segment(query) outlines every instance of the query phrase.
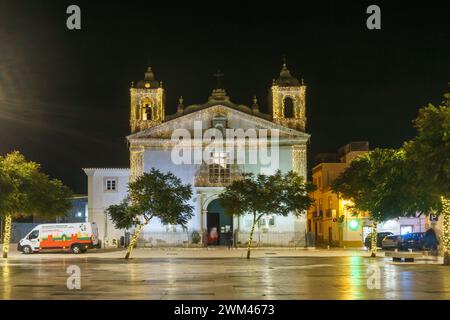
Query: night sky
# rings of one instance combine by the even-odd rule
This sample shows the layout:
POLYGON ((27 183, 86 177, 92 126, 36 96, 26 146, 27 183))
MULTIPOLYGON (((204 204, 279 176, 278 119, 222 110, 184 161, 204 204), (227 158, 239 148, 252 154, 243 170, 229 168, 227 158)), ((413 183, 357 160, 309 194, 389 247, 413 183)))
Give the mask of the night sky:
POLYGON ((61 179, 76 192, 85 194, 87 181, 82 167, 128 167, 128 151, 125 137, 129 132, 129 82, 142 79, 146 66, 151 65, 157 79, 163 81, 166 92, 166 114, 174 114, 180 94, 185 98, 185 105, 206 102, 214 85, 214 74, 218 68, 225 74, 224 85, 233 102, 250 105, 253 95, 257 95, 262 110, 267 111, 267 95, 272 79, 278 76, 284 54, 291 73, 298 78, 304 78, 307 85, 307 132, 312 135, 309 148, 310 156, 323 152, 333 152, 348 141, 369 140, 371 147, 399 147, 404 140, 412 138, 415 132, 411 125, 419 108, 430 102, 439 103, 450 79, 450 2, 368 1, 255 2, 215 4, 211 1, 202 5, 185 1, 183 6, 175 2, 141 1, 10 1, 0 0, 0 155, 19 149, 26 157, 43 165, 43 170, 53 177, 61 179), (82 31, 69 31, 66 27, 66 7, 71 4, 80 5, 82 13, 82 31), (369 31, 366 27, 366 9, 371 3, 381 6, 382 30, 369 31))

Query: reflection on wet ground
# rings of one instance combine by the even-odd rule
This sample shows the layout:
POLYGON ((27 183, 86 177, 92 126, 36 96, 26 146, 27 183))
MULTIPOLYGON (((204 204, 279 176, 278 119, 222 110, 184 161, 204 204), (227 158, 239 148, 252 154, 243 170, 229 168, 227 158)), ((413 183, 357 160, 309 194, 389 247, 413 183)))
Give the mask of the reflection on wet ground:
POLYGON ((26 257, 9 261, 0 261, 0 299, 7 299, 450 299, 450 271, 448 267, 430 264, 394 264, 385 258, 373 259, 359 256, 351 257, 269 257, 253 258, 249 260, 238 258, 158 258, 138 259, 127 261, 123 259, 86 257, 82 258, 52 258, 48 256, 44 259, 26 259, 26 257), (69 275, 65 272, 70 265, 78 265, 81 271, 81 290, 68 290, 66 284, 69 275), (379 289, 369 289, 370 283, 377 283, 368 278, 379 275, 379 289))

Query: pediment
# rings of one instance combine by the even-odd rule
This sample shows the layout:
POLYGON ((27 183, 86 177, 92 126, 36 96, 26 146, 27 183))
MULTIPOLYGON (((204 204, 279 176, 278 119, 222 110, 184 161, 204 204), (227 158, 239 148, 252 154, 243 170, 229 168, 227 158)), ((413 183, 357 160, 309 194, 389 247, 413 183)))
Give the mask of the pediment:
POLYGON ((227 120, 227 128, 238 129, 265 129, 269 130, 278 129, 280 138, 290 138, 304 140, 308 140, 310 135, 304 132, 285 127, 267 120, 235 109, 224 105, 216 105, 208 108, 189 113, 144 130, 128 136, 127 140, 154 139, 170 139, 174 130, 182 128, 192 132, 194 131, 194 122, 201 121, 203 130, 210 128, 214 117, 225 117, 227 120))

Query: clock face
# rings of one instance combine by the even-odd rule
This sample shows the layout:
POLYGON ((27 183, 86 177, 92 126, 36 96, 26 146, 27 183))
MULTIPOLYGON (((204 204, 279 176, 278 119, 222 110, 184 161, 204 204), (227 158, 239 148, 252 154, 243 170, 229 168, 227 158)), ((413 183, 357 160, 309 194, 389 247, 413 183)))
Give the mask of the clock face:
POLYGON ((145 83, 145 88, 150 88, 150 83, 145 83))

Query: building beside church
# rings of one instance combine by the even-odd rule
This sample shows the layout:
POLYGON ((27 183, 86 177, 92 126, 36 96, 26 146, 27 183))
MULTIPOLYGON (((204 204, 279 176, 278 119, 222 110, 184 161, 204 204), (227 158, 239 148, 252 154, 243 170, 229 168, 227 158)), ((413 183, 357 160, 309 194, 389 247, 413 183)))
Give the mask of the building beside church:
MULTIPOLYGON (((201 241, 207 243, 207 234, 213 229, 218 231, 220 244, 225 244, 225 233, 234 230, 236 244, 244 245, 248 239, 252 220, 250 216, 236 217, 226 216, 217 199, 224 187, 243 173, 272 174, 279 169, 283 172, 293 170, 307 179, 306 159, 307 145, 310 136, 306 133, 305 84, 292 76, 284 63, 278 78, 274 80, 269 92, 269 114, 261 112, 255 96, 251 106, 234 103, 220 84, 213 91, 205 103, 186 105, 181 97, 175 114, 166 115, 165 104, 165 90, 149 67, 145 73, 145 78, 130 87, 130 134, 128 138, 130 157, 130 168, 89 168, 83 169, 88 177, 89 220, 98 223, 100 238, 105 246, 116 245, 126 230, 117 230, 104 211, 109 205, 119 203, 126 195, 128 182, 153 168, 172 173, 181 179, 184 184, 191 183, 193 190, 191 203, 194 207, 194 215, 185 228, 173 225, 163 225, 155 219, 140 234, 139 245, 145 246, 168 245, 179 245, 201 241), (242 153, 214 149, 208 154, 209 161, 195 159, 196 150, 211 147, 210 131, 226 136, 230 130, 241 133, 233 137, 233 141, 245 147, 242 153), (180 145, 189 146, 193 153, 183 151, 182 162, 177 151, 180 145), (270 147, 264 150, 265 157, 261 157, 261 146, 265 143, 270 147), (258 157, 252 159, 252 151, 257 150, 258 157)), ((304 246, 306 237, 306 215, 299 218, 292 215, 285 217, 269 215, 259 223, 254 240, 264 245, 304 246)))
MULTIPOLYGON (((324 246, 353 247, 362 247, 364 244, 364 240, 372 230, 372 222, 368 213, 352 209, 352 203, 348 199, 344 199, 330 189, 333 182, 350 164, 354 158, 369 153, 369 144, 366 140, 358 142, 351 142, 340 148, 336 154, 318 154, 312 172, 312 179, 317 188, 310 196, 316 201, 313 206, 308 210, 307 221, 307 229, 313 243, 324 246)), ((402 217, 382 222, 378 224, 378 232, 390 232, 393 234, 403 234, 415 232, 424 232, 429 228, 430 224, 429 220, 424 216, 420 216, 416 218, 402 217)))

